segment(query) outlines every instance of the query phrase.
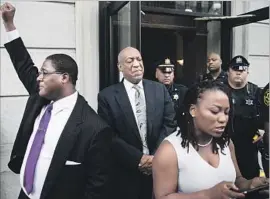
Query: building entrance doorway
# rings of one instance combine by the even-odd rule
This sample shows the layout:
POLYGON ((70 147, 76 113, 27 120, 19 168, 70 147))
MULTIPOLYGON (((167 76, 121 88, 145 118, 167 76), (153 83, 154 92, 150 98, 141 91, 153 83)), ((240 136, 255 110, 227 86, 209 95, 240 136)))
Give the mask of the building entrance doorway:
POLYGON ((169 58, 173 64, 175 64, 177 57, 177 34, 175 31, 171 30, 160 29, 152 28, 142 28, 141 33, 141 51, 144 63, 145 69, 145 74, 144 76, 146 79, 155 80, 155 67, 156 67, 158 63, 163 61, 167 58, 169 58))

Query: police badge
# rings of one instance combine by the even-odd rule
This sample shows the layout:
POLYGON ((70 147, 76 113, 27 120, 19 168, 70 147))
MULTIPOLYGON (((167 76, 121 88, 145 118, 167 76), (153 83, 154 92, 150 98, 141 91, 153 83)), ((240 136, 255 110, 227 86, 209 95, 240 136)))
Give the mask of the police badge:
POLYGON ((173 97, 174 100, 178 100, 179 98, 178 94, 174 94, 173 97))
POLYGON ((236 63, 242 63, 242 59, 243 58, 240 57, 236 58, 236 63))
POLYGON ((246 105, 253 105, 253 100, 249 99, 246 100, 246 105))

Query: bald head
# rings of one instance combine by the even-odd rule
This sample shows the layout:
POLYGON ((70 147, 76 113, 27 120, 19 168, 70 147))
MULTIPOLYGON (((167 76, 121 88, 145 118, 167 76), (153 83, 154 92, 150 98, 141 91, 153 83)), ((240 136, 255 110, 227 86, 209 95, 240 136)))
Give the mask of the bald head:
POLYGON ((212 52, 208 54, 208 58, 213 56, 218 58, 221 59, 219 54, 214 52, 212 52))
POLYGON ((126 57, 133 52, 140 54, 140 52, 135 48, 131 47, 127 47, 123 49, 122 49, 118 55, 118 63, 119 63, 123 62, 126 57))
POLYGON ((136 48, 130 47, 125 47, 118 55, 118 64, 119 72, 120 70, 123 74, 124 78, 130 82, 135 84, 139 82, 143 77, 144 69, 142 58, 140 53, 136 48))

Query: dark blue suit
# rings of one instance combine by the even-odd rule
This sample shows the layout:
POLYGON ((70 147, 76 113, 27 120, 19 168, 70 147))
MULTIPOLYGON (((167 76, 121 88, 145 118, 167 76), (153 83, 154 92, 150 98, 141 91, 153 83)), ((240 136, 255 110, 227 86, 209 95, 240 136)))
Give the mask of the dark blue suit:
MULTIPOLYGON (((124 199, 151 199, 152 191, 152 176, 147 176, 141 173, 138 168, 143 152, 142 143, 136 121, 128 96, 123 83, 122 82, 103 89, 98 96, 98 114, 114 129, 115 135, 112 146, 114 169, 112 180, 112 193, 111 198, 124 199)), ((159 83, 148 80, 143 80, 143 84, 146 102, 147 122, 147 136, 146 138, 150 154, 154 154, 162 140, 176 129, 176 124, 174 121, 175 111, 174 113, 173 103, 165 86, 159 83)))

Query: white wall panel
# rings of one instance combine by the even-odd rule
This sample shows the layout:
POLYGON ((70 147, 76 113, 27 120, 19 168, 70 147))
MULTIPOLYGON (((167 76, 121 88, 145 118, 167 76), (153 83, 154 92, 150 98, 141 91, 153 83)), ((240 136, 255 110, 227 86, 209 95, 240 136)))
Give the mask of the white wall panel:
POLYGON ((265 7, 269 6, 270 4, 269 0, 257 0, 253 1, 249 1, 249 7, 248 11, 251 11, 259 9, 265 7))
POLYGON ((77 1, 76 4, 76 55, 79 67, 79 80, 77 86, 77 88, 81 94, 85 97, 91 107, 95 110, 97 110, 97 97, 99 90, 99 45, 98 34, 99 20, 98 16, 99 6, 99 1, 77 1), (89 23, 91 25, 85 25, 89 23))
POLYGON ((8 172, 2 172, 1 174, 0 183, 1 181, 0 188, 1 186, 0 197, 2 199, 17 199, 19 194, 20 188, 19 177, 20 176, 15 174, 10 171, 8 172))
POLYGON ((0 172, 8 172, 11 170, 8 167, 8 163, 10 159, 11 152, 12 150, 13 144, 4 144, 0 145, 0 155, 1 159, 0 166, 0 172))
POLYGON ((249 81, 253 82, 254 83, 261 87, 264 87, 269 81, 269 57, 261 57, 249 56, 248 59, 249 63, 250 61, 249 78, 248 76, 249 81))
POLYGON ((254 23, 249 25, 248 24, 249 38, 249 54, 252 55, 269 55, 269 25, 263 24, 254 23))
POLYGON ((28 97, 27 96, 25 97, 10 97, 0 98, 1 106, 1 111, 0 109, 1 116, 1 120, 0 121, 1 125, 0 129, 1 135, 0 143, 1 145, 6 144, 10 144, 14 142, 22 117, 28 97))
MULTIPOLYGON (((15 24, 21 35, 24 39, 26 47, 35 47, 58 48, 60 47, 65 48, 75 48, 75 10, 74 4, 59 3, 45 2, 27 2, 17 1, 13 3, 16 8, 15 20, 15 24)), ((1 46, 3 46, 4 41, 6 41, 5 33, 3 34, 5 30, 1 20, 1 46)))

